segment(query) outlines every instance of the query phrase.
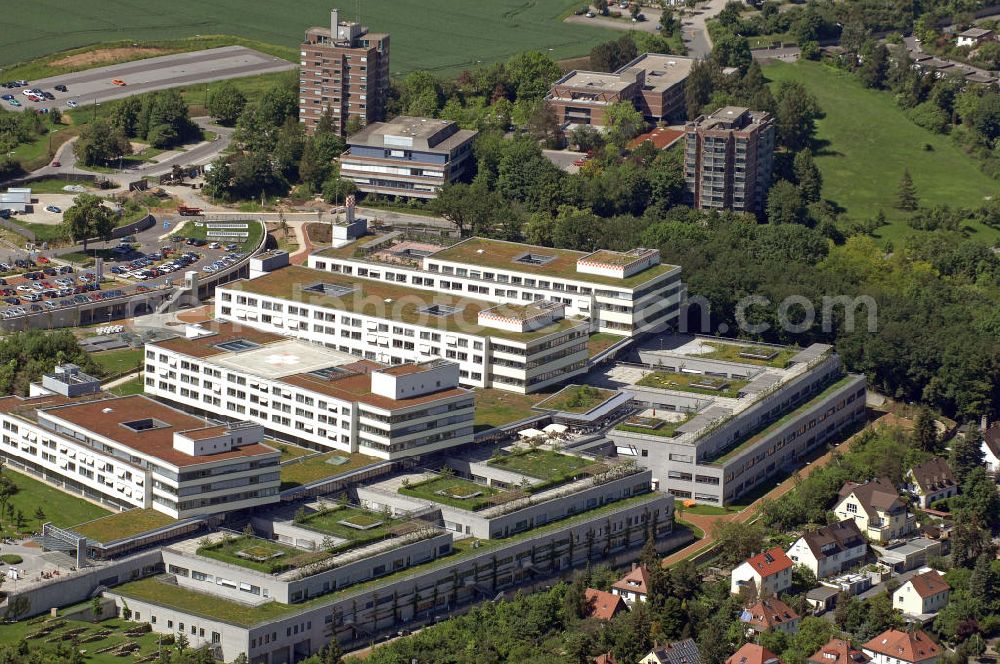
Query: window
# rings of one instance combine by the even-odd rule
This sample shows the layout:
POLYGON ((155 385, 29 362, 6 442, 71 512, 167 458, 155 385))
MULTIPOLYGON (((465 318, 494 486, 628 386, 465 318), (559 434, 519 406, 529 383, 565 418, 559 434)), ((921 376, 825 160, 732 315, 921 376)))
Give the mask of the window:
POLYGON ((856 514, 858 510, 857 505, 853 503, 848 503, 847 506, 847 512, 851 513, 856 514))

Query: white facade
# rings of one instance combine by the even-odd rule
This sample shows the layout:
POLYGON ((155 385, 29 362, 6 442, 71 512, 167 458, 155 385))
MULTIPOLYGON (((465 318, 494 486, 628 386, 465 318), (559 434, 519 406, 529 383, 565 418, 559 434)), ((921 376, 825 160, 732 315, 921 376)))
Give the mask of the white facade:
POLYGON ((950 597, 950 588, 936 571, 924 573, 932 578, 931 584, 921 583, 921 579, 910 579, 896 590, 893 594, 893 608, 908 616, 919 616, 937 613, 948 604, 950 597))
MULTIPOLYGON (((440 358, 458 362, 461 384, 472 387, 492 387, 522 393, 534 392, 586 371, 588 355, 587 340, 590 326, 585 322, 564 321, 547 334, 542 330, 527 334, 518 334, 470 323, 467 333, 442 324, 429 315, 424 323, 406 323, 395 316, 388 302, 382 315, 350 312, 334 298, 318 298, 309 302, 255 292, 256 282, 269 280, 273 275, 266 275, 260 279, 220 286, 216 292, 216 318, 326 346, 358 357, 392 365, 440 358)), ((281 272, 290 271, 306 285, 323 278, 323 273, 290 266, 281 272)))
POLYGON ((806 567, 819 579, 835 575, 846 569, 862 562, 865 558, 867 551, 867 544, 863 537, 857 545, 828 555, 817 555, 806 542, 805 538, 801 537, 790 547, 787 553, 794 563, 806 567))
MULTIPOLYGON (((680 267, 665 270, 634 286, 626 286, 624 279, 641 274, 643 270, 659 265, 659 252, 654 250, 633 250, 622 255, 628 259, 621 264, 600 260, 601 255, 615 252, 580 253, 575 276, 547 276, 541 267, 538 272, 519 269, 515 264, 508 268, 489 267, 475 263, 447 260, 432 254, 415 263, 383 264, 330 252, 318 252, 309 256, 307 265, 324 271, 405 285, 425 290, 442 291, 498 303, 522 304, 539 300, 559 302, 565 305, 567 315, 589 317, 592 323, 592 331, 632 336, 675 322, 685 294, 680 267)), ((542 254, 565 251, 517 244, 526 253, 535 252, 542 254)), ((470 238, 467 242, 484 242, 486 253, 493 244, 510 248, 511 243, 470 238)), ((372 242, 371 237, 362 238, 362 243, 372 242)))
POLYGON ((24 405, 36 408, 32 416, 21 416, 7 409, 0 410, 0 454, 33 473, 63 484, 68 490, 84 494, 121 509, 151 508, 177 519, 264 505, 278 501, 280 452, 259 444, 264 435, 261 426, 238 422, 230 426, 206 426, 197 420, 140 396, 91 400, 81 403, 42 397, 25 401, 24 405), (173 444, 153 443, 136 446, 108 434, 120 428, 125 437, 126 420, 155 428, 145 434, 173 444), (82 423, 105 415, 111 424, 97 430, 82 423))
POLYGON ((731 594, 739 594, 742 589, 751 585, 755 587, 758 597, 765 597, 776 596, 788 590, 792 584, 792 566, 779 570, 772 574, 764 575, 754 568, 750 561, 745 561, 735 568, 731 575, 731 594))
MULTIPOLYGON (((404 365, 362 375, 336 368, 330 380, 307 374, 269 376, 251 366, 241 368, 230 352, 213 357, 195 357, 167 344, 149 344, 146 349, 146 393, 190 409, 215 413, 219 416, 246 419, 261 424, 276 437, 303 442, 315 448, 357 452, 385 460, 430 453, 473 441, 474 399, 472 393, 458 388, 458 364, 444 361, 419 365, 404 365)), ((297 342, 279 342, 271 356, 293 364, 298 357, 292 352, 297 342)))

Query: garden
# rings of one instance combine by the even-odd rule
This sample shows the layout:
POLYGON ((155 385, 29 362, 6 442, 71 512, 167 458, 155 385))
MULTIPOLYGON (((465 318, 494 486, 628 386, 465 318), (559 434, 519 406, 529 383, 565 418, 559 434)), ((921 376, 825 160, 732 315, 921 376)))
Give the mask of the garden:
POLYGON ((496 503, 495 497, 503 493, 498 489, 446 474, 442 474, 431 479, 417 483, 404 484, 399 490, 401 494, 467 510, 476 511, 490 506, 496 503))
POLYGON ((535 448, 493 457, 489 462, 491 466, 536 478, 550 481, 570 478, 580 469, 593 465, 593 461, 581 457, 564 454, 550 450, 535 448))
POLYGON ((741 390, 749 381, 745 380, 721 378, 701 374, 659 371, 654 371, 641 379, 636 383, 638 386, 673 390, 732 398, 738 398, 741 390))
POLYGON ((324 545, 324 549, 335 552, 349 548, 352 548, 392 536, 392 528, 404 521, 386 514, 374 513, 360 508, 342 505, 329 508, 324 508, 310 514, 302 512, 293 519, 297 525, 348 541, 330 546, 324 545))
POLYGON ((221 540, 212 542, 202 541, 196 553, 204 557, 270 574, 276 574, 289 569, 297 568, 323 560, 330 555, 324 551, 316 552, 304 550, 277 542, 260 538, 247 534, 236 537, 224 534, 221 540))

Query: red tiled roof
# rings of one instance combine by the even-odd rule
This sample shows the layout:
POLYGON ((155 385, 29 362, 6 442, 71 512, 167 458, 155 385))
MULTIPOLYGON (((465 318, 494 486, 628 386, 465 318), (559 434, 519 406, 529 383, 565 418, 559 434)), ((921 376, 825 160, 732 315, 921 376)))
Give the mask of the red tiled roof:
POLYGON ((672 144, 679 139, 684 136, 684 131, 670 128, 658 127, 636 137, 628 144, 629 149, 635 149, 648 140, 658 149, 664 149, 672 144))
POLYGON ((622 610, 627 610, 627 606, 621 597, 610 593, 590 588, 585 589, 585 600, 587 607, 587 617, 596 618, 602 620, 610 620, 622 610))
POLYGON ((867 655, 852 646, 848 640, 833 638, 807 659, 810 664, 866 664, 870 659, 867 655))
POLYGON ((618 664, 616 659, 611 651, 598 655, 595 659, 595 664, 618 664))
POLYGON ((939 657, 942 649, 922 630, 916 630, 912 633, 889 629, 863 645, 864 649, 908 662, 919 662, 939 657))
POLYGON ((799 619, 798 614, 786 604, 777 598, 769 598, 758 601, 746 609, 740 619, 758 631, 768 631, 782 625, 799 619))
POLYGON ((760 645, 749 643, 744 645, 735 653, 726 660, 726 664, 782 664, 775 654, 760 645))
POLYGON ((926 598, 941 592, 951 589, 949 585, 943 578, 941 574, 935 570, 930 571, 911 577, 908 583, 912 584, 915 592, 923 598, 926 598))
POLYGON ((775 547, 752 557, 746 561, 761 577, 768 577, 785 570, 790 569, 793 565, 792 561, 780 547, 775 547))
POLYGON ((648 595, 650 583, 648 569, 644 566, 640 565, 613 584, 612 588, 639 594, 648 595))

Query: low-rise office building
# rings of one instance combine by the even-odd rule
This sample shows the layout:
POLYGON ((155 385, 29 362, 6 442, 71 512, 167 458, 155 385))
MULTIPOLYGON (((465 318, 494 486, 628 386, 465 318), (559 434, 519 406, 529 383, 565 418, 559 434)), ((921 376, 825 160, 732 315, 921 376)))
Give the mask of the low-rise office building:
POLYGON ((734 500, 774 477, 791 471, 840 432, 864 420, 865 377, 844 374, 839 358, 828 345, 816 344, 804 349, 761 346, 713 338, 674 337, 663 340, 668 349, 640 351, 641 365, 623 367, 618 373, 629 382, 622 387, 636 406, 635 414, 606 432, 618 455, 635 458, 638 463, 653 470, 655 483, 663 490, 681 498, 719 505, 734 500))
POLYGON ((293 266, 254 279, 232 282, 216 290, 216 317, 253 328, 321 344, 361 358, 392 365, 438 359, 458 362, 460 383, 473 387, 493 387, 521 393, 535 392, 587 369, 589 322, 565 316, 565 307, 558 303, 545 301, 498 305, 476 298, 430 292, 399 284, 293 266))
POLYGON ((568 316, 588 318, 590 331, 630 336, 675 325, 685 294, 680 267, 661 263, 659 250, 638 248, 625 252, 603 250, 590 253, 473 237, 448 246, 438 243, 410 240, 398 232, 364 236, 314 253, 308 259, 308 266, 348 277, 382 281, 503 304, 521 304, 549 300, 563 305, 568 316))
MULTIPOLYGON (((66 489, 119 509, 150 508, 177 519, 263 506, 278 501, 280 452, 264 444, 264 428, 252 422, 236 421, 228 425, 213 425, 140 395, 114 398, 100 391, 96 381, 91 391, 71 396, 58 392, 26 399, 15 396, 0 398, 0 424, 3 430, 0 453, 9 463, 66 489)), ((66 388, 79 388, 80 375, 74 375, 75 381, 65 380, 66 388)), ((56 381, 49 380, 45 386, 58 389, 56 381)))
POLYGON ((347 138, 348 148, 340 157, 340 176, 355 183, 360 192, 426 199, 434 198, 443 185, 463 179, 472 163, 472 144, 478 132, 459 128, 455 122, 446 120, 401 116, 386 122, 374 123, 347 138))
POLYGON ((273 437, 321 449, 334 449, 388 460, 426 454, 473 442, 473 393, 459 387, 458 363, 441 359, 387 367, 323 346, 222 322, 212 329, 188 325, 188 336, 148 344, 145 353, 145 393, 210 416, 259 422, 273 437))
POLYGON ((566 74, 554 83, 545 100, 560 124, 583 124, 604 127, 607 123, 607 111, 613 104, 625 102, 634 105, 648 121, 654 122, 682 120, 686 114, 684 90, 694 59, 675 55, 644 53, 615 72, 611 73, 574 70, 566 74))

